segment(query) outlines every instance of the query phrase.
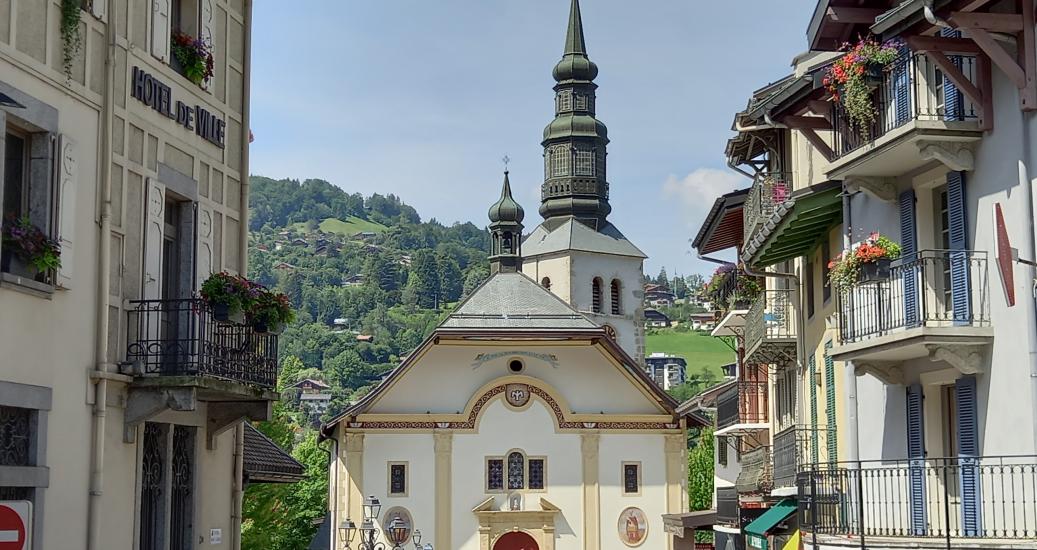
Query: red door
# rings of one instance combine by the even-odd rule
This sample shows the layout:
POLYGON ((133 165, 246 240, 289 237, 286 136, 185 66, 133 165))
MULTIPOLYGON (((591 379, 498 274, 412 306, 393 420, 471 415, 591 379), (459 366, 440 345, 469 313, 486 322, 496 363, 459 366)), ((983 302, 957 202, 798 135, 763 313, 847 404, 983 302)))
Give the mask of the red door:
POLYGON ((506 534, 499 538, 492 550, 539 550, 537 543, 530 535, 522 532, 514 532, 506 534))

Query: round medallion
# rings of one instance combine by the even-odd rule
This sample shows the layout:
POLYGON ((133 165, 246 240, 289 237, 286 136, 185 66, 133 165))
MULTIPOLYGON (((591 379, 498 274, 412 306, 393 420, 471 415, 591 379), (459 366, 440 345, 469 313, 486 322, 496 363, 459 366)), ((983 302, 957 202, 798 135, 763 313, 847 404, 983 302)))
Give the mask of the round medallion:
POLYGON ((628 507, 621 512, 617 525, 619 538, 626 545, 630 547, 640 546, 646 540, 648 529, 648 524, 647 519, 644 513, 641 509, 634 507, 628 507))
POLYGON ((524 407, 529 402, 530 396, 530 391, 528 386, 524 384, 508 384, 505 389, 505 397, 508 404, 513 407, 518 408, 524 407))
POLYGON ((615 329, 610 325, 607 324, 602 326, 604 330, 606 335, 610 340, 615 341, 617 340, 617 333, 615 329))

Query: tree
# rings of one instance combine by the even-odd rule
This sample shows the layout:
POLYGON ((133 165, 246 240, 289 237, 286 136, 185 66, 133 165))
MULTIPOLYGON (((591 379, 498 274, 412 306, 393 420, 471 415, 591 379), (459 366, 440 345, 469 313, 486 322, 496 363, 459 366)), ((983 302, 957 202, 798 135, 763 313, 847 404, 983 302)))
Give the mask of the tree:
POLYGON ((419 307, 430 309, 436 307, 441 300, 440 293, 440 286, 439 267, 433 252, 427 249, 418 250, 413 256, 408 286, 415 285, 417 303, 419 307))
POLYGON ((448 256, 440 255, 437 260, 439 276, 439 292, 441 302, 453 302, 459 299, 462 293, 464 280, 459 266, 457 262, 448 256))
POLYGON ((655 280, 655 284, 657 284, 665 288, 669 288, 669 279, 665 267, 662 267, 658 275, 655 280))
POLYGON ((713 484, 714 474, 714 443, 713 428, 709 427, 701 430, 698 442, 689 452, 688 477, 689 501, 691 511, 707 510, 712 507, 714 488, 713 484))
POLYGON ((685 282, 684 278, 679 276, 675 276, 670 287, 678 299, 683 299, 687 297, 689 293, 689 290, 685 282))
POLYGON ((471 266, 465 275, 463 287, 463 297, 467 297, 489 277, 489 271, 487 266, 483 264, 478 264, 471 266))

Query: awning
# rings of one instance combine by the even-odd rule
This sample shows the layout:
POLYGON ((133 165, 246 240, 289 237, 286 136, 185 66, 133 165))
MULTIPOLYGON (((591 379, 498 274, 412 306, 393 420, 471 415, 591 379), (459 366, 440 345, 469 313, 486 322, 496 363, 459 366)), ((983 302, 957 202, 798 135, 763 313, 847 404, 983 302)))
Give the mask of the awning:
POLYGON ((774 212, 769 219, 760 222, 761 227, 744 248, 741 260, 754 266, 763 267, 802 256, 811 252, 832 227, 842 222, 841 182, 831 181, 794 192, 789 199, 774 208, 774 212))
POLYGON ((743 205, 750 189, 746 188, 723 195, 717 198, 713 206, 699 230, 692 244, 698 250, 699 254, 707 254, 741 245, 743 238, 743 205))
POLYGON ((744 528, 745 533, 749 535, 755 535, 759 537, 766 537, 772 529, 796 512, 798 507, 796 499, 792 498, 787 498, 777 503, 744 528))
POLYGON ((250 483, 292 483, 306 478, 304 466, 248 422, 246 421, 244 433, 243 472, 245 480, 250 483))

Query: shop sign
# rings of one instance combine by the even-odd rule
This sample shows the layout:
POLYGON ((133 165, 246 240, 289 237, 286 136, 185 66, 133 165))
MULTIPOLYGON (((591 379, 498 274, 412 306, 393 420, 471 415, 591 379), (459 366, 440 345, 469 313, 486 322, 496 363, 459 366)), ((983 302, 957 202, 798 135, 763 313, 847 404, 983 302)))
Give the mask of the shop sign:
POLYGON ((149 73, 135 66, 132 71, 131 96, 199 136, 222 148, 225 146, 225 136, 226 122, 200 105, 191 106, 180 100, 174 100, 171 87, 159 80, 149 73))

